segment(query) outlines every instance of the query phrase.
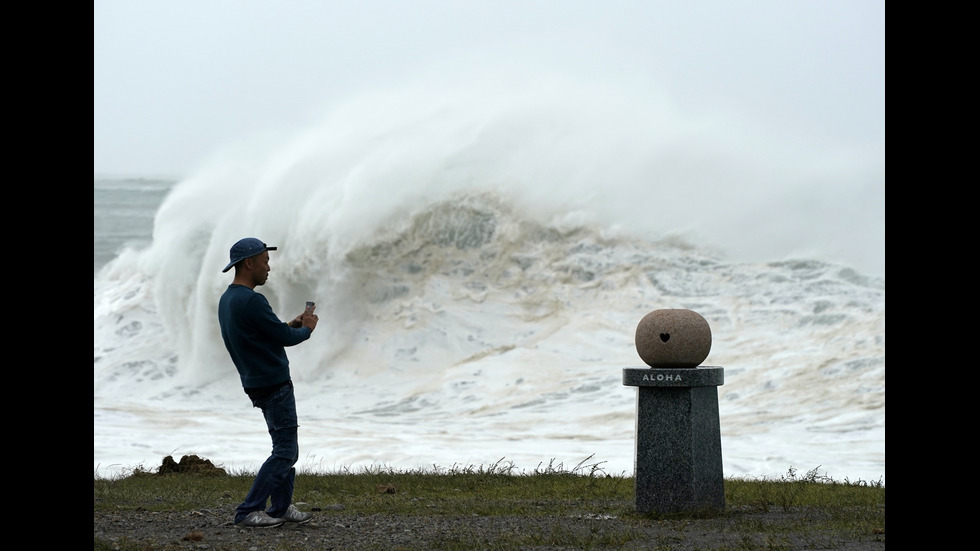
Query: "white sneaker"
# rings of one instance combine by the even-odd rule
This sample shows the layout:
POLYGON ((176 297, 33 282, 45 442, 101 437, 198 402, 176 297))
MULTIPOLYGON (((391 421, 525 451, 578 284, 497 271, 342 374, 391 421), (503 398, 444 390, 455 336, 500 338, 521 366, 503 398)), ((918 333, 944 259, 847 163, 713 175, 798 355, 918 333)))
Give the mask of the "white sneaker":
POLYGON ((290 522, 300 523, 300 524, 308 522, 312 519, 312 514, 299 511, 295 506, 291 504, 283 515, 275 520, 284 520, 290 522))
POLYGON ((273 518, 263 511, 252 511, 240 522, 235 524, 238 526, 253 527, 260 527, 265 528, 278 526, 285 523, 287 519, 281 518, 273 518))

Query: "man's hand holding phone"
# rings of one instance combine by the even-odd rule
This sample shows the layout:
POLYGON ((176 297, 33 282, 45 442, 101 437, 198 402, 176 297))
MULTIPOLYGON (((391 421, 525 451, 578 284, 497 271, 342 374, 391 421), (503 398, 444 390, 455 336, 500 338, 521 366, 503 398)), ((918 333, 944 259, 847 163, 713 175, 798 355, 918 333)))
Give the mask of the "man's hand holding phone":
POLYGON ((302 326, 309 327, 312 331, 317 326, 318 317, 314 314, 315 306, 315 301, 307 301, 305 311, 300 317, 302 326))

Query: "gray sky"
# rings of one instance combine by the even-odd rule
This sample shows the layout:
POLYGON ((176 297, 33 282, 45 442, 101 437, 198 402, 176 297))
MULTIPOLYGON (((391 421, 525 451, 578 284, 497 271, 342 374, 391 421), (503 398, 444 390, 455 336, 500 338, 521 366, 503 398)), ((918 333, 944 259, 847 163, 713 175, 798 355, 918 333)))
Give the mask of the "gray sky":
POLYGON ((884 0, 705 0, 688 2, 652 0, 281 0, 94 0, 94 168, 96 175, 186 176, 221 147, 253 134, 290 131, 310 124, 310 119, 334 102, 408 79, 420 71, 452 71, 494 59, 536 58, 541 65, 581 74, 597 71, 643 76, 663 87, 685 110, 728 109, 766 128, 806 135, 812 141, 846 147, 868 145, 884 150, 884 0))

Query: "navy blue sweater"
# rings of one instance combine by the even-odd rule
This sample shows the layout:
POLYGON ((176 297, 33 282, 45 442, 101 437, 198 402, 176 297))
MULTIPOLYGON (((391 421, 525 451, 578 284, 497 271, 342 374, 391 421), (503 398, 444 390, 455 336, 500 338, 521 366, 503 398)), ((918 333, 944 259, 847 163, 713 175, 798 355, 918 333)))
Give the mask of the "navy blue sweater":
POLYGON ((275 385, 290 380, 289 364, 284 347, 295 345, 310 338, 312 329, 306 327, 292 328, 278 318, 264 296, 245 286, 231 284, 221 296, 218 306, 218 320, 225 345, 239 373, 244 388, 255 388, 275 385))

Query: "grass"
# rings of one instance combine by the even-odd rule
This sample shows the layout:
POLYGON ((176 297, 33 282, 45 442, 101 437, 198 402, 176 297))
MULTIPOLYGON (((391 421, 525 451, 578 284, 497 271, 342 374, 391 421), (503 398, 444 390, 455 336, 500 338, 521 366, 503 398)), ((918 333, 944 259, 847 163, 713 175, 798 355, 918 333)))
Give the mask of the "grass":
MULTIPOLYGON (((686 525, 694 526, 703 519, 720 519, 729 534, 745 533, 745 547, 727 545, 723 550, 759 549, 760 534, 768 549, 792 549, 785 544, 798 534, 833 534, 841 541, 866 541, 871 533, 879 541, 884 541, 885 487, 881 481, 835 481, 818 474, 818 467, 802 474, 792 467, 781 477, 760 479, 734 478, 724 479, 726 511, 662 515, 636 513, 633 477, 606 475, 599 463, 587 464, 588 459, 570 468, 552 462, 527 473, 502 460, 487 466, 460 466, 402 471, 380 467, 296 476, 294 499, 320 515, 336 514, 429 516, 532 517, 564 517, 613 518, 625 521, 617 531, 602 533, 601 540, 557 527, 549 534, 501 534, 493 548, 518 548, 522 546, 557 545, 583 549, 616 548, 636 538, 636 530, 645 524, 668 521, 680 527, 676 536, 661 535, 654 548, 668 550, 674 548, 671 538, 681 538, 686 525)), ((140 510, 145 511, 192 511, 200 509, 224 509, 231 512, 249 490, 255 473, 179 474, 154 473, 137 466, 130 473, 111 478, 94 476, 94 511, 140 510)), ((127 547, 96 540, 94 548, 127 551, 127 547)))

